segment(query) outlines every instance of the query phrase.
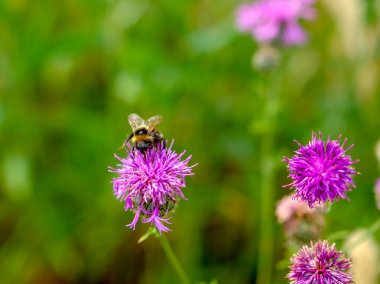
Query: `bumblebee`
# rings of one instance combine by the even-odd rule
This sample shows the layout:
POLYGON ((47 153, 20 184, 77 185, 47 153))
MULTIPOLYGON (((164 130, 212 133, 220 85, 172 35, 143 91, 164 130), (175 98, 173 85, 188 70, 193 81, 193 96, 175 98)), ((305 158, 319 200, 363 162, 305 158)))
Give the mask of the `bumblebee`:
MULTIPOLYGON (((165 217, 169 216, 169 213, 173 213, 174 210, 176 205, 176 201, 172 198, 168 196, 167 196, 165 201, 166 202, 158 206, 159 216, 160 217, 165 217)), ((145 212, 142 212, 143 215, 146 215, 146 212, 150 213, 154 213, 152 211, 154 210, 152 202, 152 200, 149 200, 145 202, 144 201, 143 205, 145 212)))
POLYGON ((128 116, 128 120, 131 127, 133 131, 128 137, 123 146, 123 147, 130 141, 132 141, 135 147, 143 153, 145 153, 147 150, 158 146, 156 145, 161 144, 165 149, 166 145, 166 142, 162 134, 154 128, 162 121, 162 116, 158 115, 154 116, 150 118, 146 121, 137 114, 133 113, 128 116))
POLYGON ((136 208, 140 208, 140 206, 144 207, 140 214, 144 217, 149 217, 149 214, 153 214, 156 209, 156 205, 158 208, 159 217, 166 217, 170 216, 170 214, 174 213, 175 208, 177 205, 176 199, 174 197, 166 196, 165 201, 164 203, 160 205, 156 204, 153 204, 152 199, 149 199, 145 200, 140 196, 138 196, 133 199, 133 206, 136 208))

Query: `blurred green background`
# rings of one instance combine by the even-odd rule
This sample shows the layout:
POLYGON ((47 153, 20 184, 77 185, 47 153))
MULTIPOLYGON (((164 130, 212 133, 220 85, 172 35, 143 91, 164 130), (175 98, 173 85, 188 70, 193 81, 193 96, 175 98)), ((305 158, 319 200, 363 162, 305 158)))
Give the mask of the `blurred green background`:
MULTIPOLYGON (((184 191, 189 201, 181 203, 172 220, 171 231, 167 236, 192 281, 210 281, 217 278, 220 283, 255 283, 257 264, 258 225, 260 217, 260 134, 273 130, 275 137, 276 172, 275 191, 276 200, 291 191, 280 186, 289 182, 282 156, 291 156, 296 147, 294 139, 306 144, 313 130, 321 130, 326 136, 343 134, 355 147, 350 153, 354 159, 361 159, 356 169, 362 174, 356 178, 357 189, 349 194, 351 201, 336 202, 327 216, 327 236, 332 232, 370 226, 378 216, 372 191, 375 179, 380 175, 379 164, 374 154, 374 144, 380 137, 380 1, 322 0, 317 3, 318 16, 315 22, 303 23, 311 36, 307 46, 284 50, 278 67, 277 89, 280 100, 276 125, 271 127, 261 123, 267 75, 252 68, 251 57, 259 48, 250 36, 237 33, 234 22, 235 10, 242 1, 108 0, 70 0, 52 1, 2 0, 0 4, 0 268, 0 283, 178 283, 177 276, 168 263, 157 240, 152 238, 138 246, 137 241, 148 225, 139 223, 134 232, 124 226, 132 221, 132 214, 123 211, 123 204, 114 198, 110 181, 114 175, 108 172, 107 167, 118 164, 113 154, 124 155, 118 148, 130 132, 126 116, 133 111, 146 118, 159 113, 165 118, 159 129, 170 139, 174 138, 176 151, 187 150, 198 164, 184 191)), ((285 257, 284 236, 274 216, 269 220, 275 228, 275 246, 273 283, 285 283, 286 268, 276 265, 285 257)))

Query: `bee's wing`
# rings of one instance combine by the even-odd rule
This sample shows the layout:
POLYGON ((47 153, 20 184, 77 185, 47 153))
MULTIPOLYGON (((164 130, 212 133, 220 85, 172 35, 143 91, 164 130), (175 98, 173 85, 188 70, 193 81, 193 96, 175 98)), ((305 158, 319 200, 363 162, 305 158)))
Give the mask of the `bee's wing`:
POLYGON ((135 113, 133 113, 129 115, 128 118, 129 123, 133 131, 134 131, 140 127, 144 126, 145 125, 145 121, 139 115, 135 113))
POLYGON ((153 130, 159 123, 161 123, 162 120, 162 116, 161 115, 158 115, 154 116, 148 119, 146 122, 147 127, 149 131, 153 130))

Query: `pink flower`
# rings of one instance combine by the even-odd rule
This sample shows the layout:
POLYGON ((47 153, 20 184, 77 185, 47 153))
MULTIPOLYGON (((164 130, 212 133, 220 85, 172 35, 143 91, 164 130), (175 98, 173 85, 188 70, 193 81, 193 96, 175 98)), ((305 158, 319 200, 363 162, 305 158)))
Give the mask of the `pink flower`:
POLYGON ((186 186, 185 181, 185 177, 193 175, 192 168, 196 165, 188 166, 191 156, 183 159, 185 152, 178 154, 172 149, 173 141, 169 148, 158 147, 149 149, 144 153, 129 146, 127 150, 127 158, 121 158, 115 155, 115 157, 122 163, 116 168, 109 167, 109 171, 119 174, 112 180, 115 197, 125 202, 125 210, 129 210, 135 213, 133 221, 128 226, 134 230, 139 218, 143 218, 142 223, 149 223, 157 228, 160 233, 170 231, 163 223, 170 223, 168 220, 168 214, 172 211, 178 200, 185 199, 182 189, 186 186))
POLYGON ((283 197, 278 203, 276 209, 276 215, 279 222, 280 223, 285 223, 293 219, 294 218, 301 217, 303 216, 312 214, 315 210, 314 208, 310 208, 305 202, 301 202, 294 199, 290 195, 283 197))
POLYGON ((328 241, 324 240, 324 241, 311 242, 310 246, 303 246, 291 259, 290 272, 287 276, 291 284, 349 284, 353 283, 350 268, 351 270, 351 260, 346 258, 341 251, 339 251, 335 248, 335 244, 329 245, 328 241))
POLYGON ((287 165, 292 182, 284 187, 290 187, 295 189, 295 198, 308 202, 309 206, 313 207, 317 204, 324 204, 342 199, 348 199, 347 192, 351 191, 355 186, 353 177, 358 174, 353 166, 359 160, 353 160, 347 153, 354 145, 344 148, 347 141, 347 137, 342 143, 340 134, 336 140, 333 140, 328 137, 327 141, 323 141, 321 131, 317 134, 313 132, 311 141, 307 145, 303 145, 296 141, 300 148, 296 151, 292 158, 285 157, 283 160, 287 165))
POLYGON ((317 206, 314 208, 310 208, 306 202, 302 202, 294 199, 294 197, 287 195, 282 198, 277 204, 275 213, 279 223, 283 225, 284 230, 286 236, 294 241, 296 240, 304 242, 306 240, 314 239, 319 237, 321 232, 324 225, 323 209, 321 206, 317 206))
POLYGON ((274 41, 278 41, 286 45, 300 45, 306 42, 307 38, 307 35, 299 24, 299 19, 303 19, 312 20, 315 16, 315 11, 313 7, 315 0, 261 0, 256 2, 240 6, 237 12, 237 25, 240 31, 251 33, 256 40, 261 43, 268 43, 274 41))

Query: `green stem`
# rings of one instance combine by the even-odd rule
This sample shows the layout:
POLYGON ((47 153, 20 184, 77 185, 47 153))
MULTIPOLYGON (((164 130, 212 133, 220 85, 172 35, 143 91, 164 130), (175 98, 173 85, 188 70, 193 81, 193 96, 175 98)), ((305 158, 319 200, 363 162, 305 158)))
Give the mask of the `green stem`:
POLYGON ((164 251, 171 264, 178 274, 183 284, 189 284, 191 283, 185 272, 173 251, 165 235, 160 235, 158 236, 157 236, 164 251))
POLYGON ((327 237, 327 239, 331 242, 333 242, 346 239, 347 237, 350 233, 350 231, 345 230, 343 231, 339 231, 332 234, 327 237))
POLYGON ((263 154, 262 163, 262 178, 261 201, 260 228, 259 249, 258 274, 256 283, 270 283, 270 277, 272 273, 273 253, 273 223, 272 219, 273 209, 273 169, 272 161, 270 155, 272 149, 273 141, 271 135, 264 135, 261 142, 263 146, 261 150, 263 154))
POLYGON ((261 195, 260 199, 261 201, 259 233, 258 264, 258 270, 256 283, 265 284, 271 283, 271 278, 273 266, 273 259, 274 227, 273 229, 274 217, 274 169, 274 132, 278 106, 277 95, 277 90, 272 89, 277 87, 277 83, 274 77, 269 80, 268 90, 266 99, 264 117, 264 125, 269 126, 262 134, 260 143, 261 145, 261 175, 262 173, 261 195))

